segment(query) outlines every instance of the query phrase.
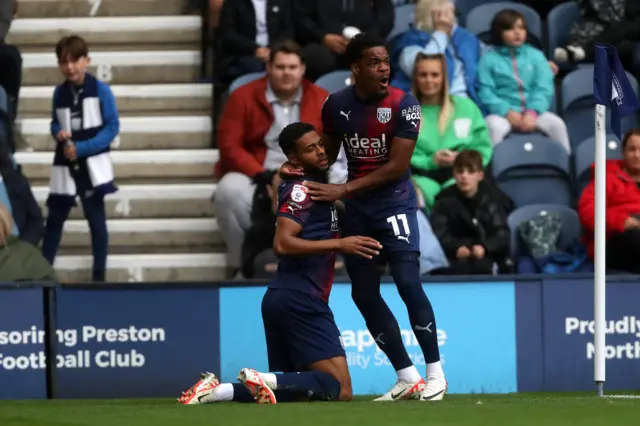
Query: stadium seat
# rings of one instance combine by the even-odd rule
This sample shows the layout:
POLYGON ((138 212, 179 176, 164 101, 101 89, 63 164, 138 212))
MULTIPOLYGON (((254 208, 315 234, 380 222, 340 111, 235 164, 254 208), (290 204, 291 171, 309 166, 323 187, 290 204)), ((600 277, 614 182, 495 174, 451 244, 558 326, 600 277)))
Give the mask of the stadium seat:
POLYGON ((324 89, 330 93, 334 93, 340 90, 353 84, 351 72, 344 70, 339 70, 324 75, 316 80, 315 84, 324 89))
POLYGON ((517 208, 532 204, 557 204, 570 206, 573 198, 571 186, 571 181, 569 153, 558 143, 540 134, 530 134, 526 135, 514 135, 510 136, 502 142, 495 146, 491 166, 491 172, 497 184, 514 202, 517 208))
MULTIPOLYGON (((566 75, 561 84, 561 103, 560 114, 564 119, 568 129, 573 151, 580 142, 586 140, 594 135, 594 119, 595 101, 593 97, 593 65, 589 66, 581 67, 573 71, 566 75)), ((622 119, 621 130, 623 133, 632 128, 636 127, 637 123, 635 116, 627 116, 622 119)), ((627 72, 627 76, 636 94, 638 93, 638 83, 634 76, 627 72)), ((610 115, 607 111, 606 129, 610 129, 610 115)))
POLYGON ((391 40, 395 36, 404 32, 408 30, 410 25, 414 20, 415 4, 406 4, 395 8, 395 17, 394 26, 390 34, 388 35, 387 40, 391 40))
POLYGON ((562 222, 562 229, 557 246, 559 250, 566 250, 574 244, 581 236, 581 226, 578 215, 574 209, 566 206, 550 204, 534 204, 518 208, 509 215, 507 220, 511 233, 511 251, 512 259, 517 259, 527 254, 522 246, 522 242, 517 233, 518 226, 522 223, 541 215, 545 215, 551 213, 558 215, 562 222))
POLYGON ((524 15, 530 33, 535 36, 538 40, 542 40, 542 20, 538 13, 533 9, 528 6, 519 3, 509 2, 495 2, 493 3, 486 3, 476 7, 471 10, 466 18, 466 23, 465 28, 473 33, 477 35, 489 32, 489 30, 493 19, 496 14, 504 9, 512 9, 520 12, 524 15))
MULTIPOLYGON (((590 137, 579 144, 574 152, 574 164, 575 180, 577 191, 578 197, 591 178, 590 168, 595 160, 595 137, 590 137)), ((607 134, 606 140, 607 142, 607 159, 622 159, 622 151, 620 142, 615 134, 607 134)))
POLYGON ((248 83, 263 77, 267 74, 264 72, 255 72, 257 73, 252 73, 241 76, 235 79, 230 85, 228 90, 229 94, 241 86, 248 83))
MULTIPOLYGON (((478 6, 492 2, 492 0, 455 0, 455 6, 458 22, 462 23, 466 22, 466 18, 472 9, 478 6)), ((511 1, 505 1, 502 3, 508 3, 511 1)))
POLYGON ((566 45, 568 41, 571 28, 573 24, 580 19, 580 11, 577 2, 567 2, 555 6, 549 13, 547 17, 547 34, 548 52, 549 58, 553 58, 555 48, 557 47, 566 45))

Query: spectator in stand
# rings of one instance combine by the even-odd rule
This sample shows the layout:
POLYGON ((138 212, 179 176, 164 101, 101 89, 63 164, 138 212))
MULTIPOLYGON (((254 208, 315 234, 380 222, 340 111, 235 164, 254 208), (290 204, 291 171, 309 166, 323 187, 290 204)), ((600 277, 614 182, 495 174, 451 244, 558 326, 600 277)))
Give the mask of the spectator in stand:
MULTIPOLYGON (((276 172, 287 158, 278 145, 278 136, 282 129, 290 123, 301 121, 313 124, 322 133, 320 116, 321 108, 328 95, 326 91, 303 79, 305 68, 299 47, 294 41, 282 41, 271 50, 267 68, 267 76, 240 87, 231 94, 224 108, 219 124, 218 143, 220 159, 215 168, 215 175, 219 179, 214 198, 214 208, 221 232, 226 243, 228 256, 227 264, 231 270, 233 276, 237 276, 241 265, 241 254, 245 234, 252 225, 252 213, 258 184, 272 197, 267 204, 273 212, 279 179, 276 172)), ((339 183, 346 181, 346 160, 342 152, 339 161, 330 169, 330 182, 339 183)))
POLYGON ((454 6, 452 0, 420 0, 416 6, 414 26, 403 34, 397 42, 393 44, 391 55, 397 63, 395 76, 392 85, 406 91, 411 89, 411 77, 415 67, 416 59, 419 54, 444 54, 447 60, 446 64, 449 86, 449 91, 452 95, 470 97, 477 103, 478 101, 475 88, 477 66, 482 52, 481 43, 476 36, 460 26, 456 22, 454 6))
POLYGON ((98 80, 87 71, 90 62, 88 44, 81 37, 73 35, 60 39, 55 50, 60 70, 66 81, 55 88, 53 96, 53 108, 50 130, 55 143, 55 152, 51 169, 50 192, 47 202, 48 212, 42 249, 43 255, 53 265, 62 235, 64 223, 75 204, 75 199, 79 196, 90 230, 94 262, 92 280, 99 282, 105 280, 106 266, 109 242, 106 219, 104 196, 118 190, 114 182, 113 167, 109 156, 110 146, 119 133, 119 117, 114 96, 108 85, 98 80))
POLYGON ((236 78, 249 73, 264 71, 266 63, 270 55, 270 47, 279 41, 294 38, 294 28, 291 13, 290 0, 234 0, 225 2, 222 6, 218 35, 220 39, 220 57, 214 59, 221 62, 219 68, 223 74, 219 76, 222 81, 229 82, 236 78))
POLYGON ((19 239, 12 232, 15 227, 11 214, 5 205, 0 202, 0 282, 27 281, 55 281, 55 275, 52 267, 41 254, 37 247, 26 241, 19 239))
POLYGON ((350 38, 358 32, 374 33, 385 39, 393 28, 395 19, 395 9, 391 0, 292 0, 295 20, 300 42, 304 45, 303 55, 307 64, 307 78, 313 82, 323 75, 336 70, 347 68, 345 55, 346 45, 350 38))
POLYGON ((420 132, 411 161, 413 181, 418 190, 419 206, 428 210, 432 208, 438 193, 444 188, 454 183, 453 174, 453 163, 460 150, 473 149, 481 153, 483 166, 489 164, 492 154, 492 147, 486 124, 480 110, 471 99, 450 94, 447 71, 447 60, 443 54, 429 55, 419 53, 414 66, 413 92, 421 104, 422 118, 420 132))
POLYGON ((484 182, 483 159, 481 154, 474 150, 463 150, 457 156, 453 165, 456 185, 443 190, 439 195, 430 218, 433 230, 439 240, 450 263, 449 273, 457 275, 488 274, 498 271, 505 273, 510 271, 508 255, 510 242, 510 232, 507 222, 507 216, 502 206, 502 200, 489 183, 484 182))
POLYGON ((492 142, 495 145, 503 141, 510 132, 529 133, 540 131, 570 151, 569 135, 564 120, 550 111, 555 92, 554 77, 548 62, 543 53, 525 42, 527 38, 527 29, 524 16, 518 11, 506 9, 496 14, 491 25, 492 48, 482 56, 478 70, 479 89, 478 93, 482 107, 490 114, 486 118, 492 142))
POLYGON ((224 3, 224 0, 204 0, 206 1, 198 0, 188 0, 184 8, 184 13, 194 15, 201 15, 204 11, 201 9, 208 4, 209 20, 209 24, 210 28, 214 29, 218 28, 219 23, 220 19, 220 14, 222 7, 224 3))
POLYGON ((0 85, 7 91, 9 108, 8 116, 1 119, 7 119, 7 122, 13 126, 13 134, 9 135, 10 139, 9 141, 12 154, 17 148, 22 149, 28 148, 28 145, 21 134, 15 126, 15 120, 18 112, 19 92, 21 87, 22 71, 22 59, 20 51, 16 46, 7 44, 5 40, 10 28, 12 21, 17 13, 18 5, 17 0, 2 0, 0 3, 0 65, 0 85))
MULTIPOLYGON (((606 257, 607 267, 616 270, 640 274, 640 129, 634 129, 625 134, 622 141, 623 160, 607 160, 606 167, 606 257)), ((578 209, 579 217, 584 230, 583 241, 586 244, 589 256, 593 259, 594 254, 595 210, 595 182, 592 178, 580 197, 578 209)))
POLYGON ((556 61, 577 63, 594 61, 594 49, 595 43, 603 43, 615 46, 618 51, 622 63, 625 69, 632 71, 636 76, 640 76, 640 64, 635 52, 640 41, 640 0, 583 0, 579 1, 582 18, 571 27, 570 37, 567 45, 555 48, 554 55, 556 61))
POLYGON ((43 219, 41 210, 35 199, 28 181, 21 171, 21 167, 13 161, 9 148, 6 144, 0 144, 0 201, 9 211, 12 215, 14 224, 12 231, 13 235, 17 236, 22 240, 30 243, 35 246, 39 246, 43 233, 43 219))

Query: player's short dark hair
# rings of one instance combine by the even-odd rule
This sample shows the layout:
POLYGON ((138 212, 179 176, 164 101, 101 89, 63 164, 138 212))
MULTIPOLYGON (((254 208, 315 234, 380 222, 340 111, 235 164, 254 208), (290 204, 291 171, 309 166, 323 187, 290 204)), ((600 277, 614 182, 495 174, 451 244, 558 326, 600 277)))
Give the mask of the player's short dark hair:
POLYGON ((362 57, 364 51, 371 48, 378 47, 386 47, 386 42, 380 37, 371 33, 359 33, 351 39, 346 48, 346 56, 348 65, 358 62, 362 57))
POLYGON ((483 159, 481 154, 479 151, 471 149, 466 149, 459 152, 456 157, 453 164, 453 169, 459 171, 464 170, 468 170, 472 172, 476 172, 483 171, 483 159))
POLYGON ((269 62, 272 63, 278 53, 293 54, 299 57, 301 62, 304 63, 304 59, 302 55, 302 50, 299 44, 292 40, 287 39, 278 42, 271 48, 269 56, 269 62))
POLYGON ((523 25, 525 29, 528 29, 525 17, 521 12, 513 9, 504 9, 496 14, 491 22, 490 31, 490 44, 496 46, 500 46, 504 44, 502 37, 502 33, 513 28, 518 20, 522 20, 523 25))
POLYGON ((58 62, 70 60, 76 61, 81 58, 89 55, 89 46, 85 39, 76 35, 71 35, 69 36, 62 37, 56 45, 55 51, 58 62))
POLYGON ((308 132, 315 131, 315 127, 308 123, 300 122, 296 122, 286 126, 281 132, 278 138, 279 145, 286 156, 291 155, 295 150, 296 142, 308 132))

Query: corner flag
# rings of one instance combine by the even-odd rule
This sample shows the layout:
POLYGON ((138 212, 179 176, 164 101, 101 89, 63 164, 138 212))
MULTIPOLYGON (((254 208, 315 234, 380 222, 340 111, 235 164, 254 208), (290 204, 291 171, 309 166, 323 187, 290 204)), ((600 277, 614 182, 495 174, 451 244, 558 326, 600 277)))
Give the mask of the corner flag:
POLYGON ((621 139, 621 125, 620 121, 622 117, 630 115, 640 108, 640 104, 619 58, 614 46, 596 43, 595 48, 594 85, 594 96, 597 104, 603 105, 611 107, 611 127, 614 134, 621 139))

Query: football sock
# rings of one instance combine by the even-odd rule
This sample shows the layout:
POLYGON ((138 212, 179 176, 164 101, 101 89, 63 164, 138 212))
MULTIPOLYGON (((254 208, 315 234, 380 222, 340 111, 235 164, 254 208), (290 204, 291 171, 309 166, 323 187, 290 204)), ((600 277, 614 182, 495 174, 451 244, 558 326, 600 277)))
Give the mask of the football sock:
POLYGON ((277 374, 276 395, 276 399, 280 402, 288 402, 301 399, 330 401, 337 400, 341 389, 340 383, 330 375, 324 372, 318 371, 305 371, 299 372, 277 374))
POLYGON ((436 362, 440 360, 435 315, 431 304, 423 289, 420 277, 419 255, 415 252, 392 252, 389 260, 391 272, 399 293, 407 308, 412 329, 421 348, 427 364, 436 362))
POLYGON ((231 383, 232 389, 232 401, 237 402, 255 402, 254 398, 247 388, 246 388, 244 384, 240 383, 231 383))
POLYGON ((413 364, 405 348, 399 326, 393 314, 380 294, 380 272, 370 265, 361 263, 348 257, 347 262, 347 270, 352 282, 352 298, 366 322, 367 328, 380 349, 385 353, 395 370, 398 371, 412 366, 413 364))
POLYGON ((406 383, 415 383, 419 382, 422 378, 416 367, 414 365, 397 371, 398 379, 406 383))
POLYGON ((426 375, 427 377, 431 377, 444 378, 444 372, 440 361, 436 362, 426 364, 426 375))

